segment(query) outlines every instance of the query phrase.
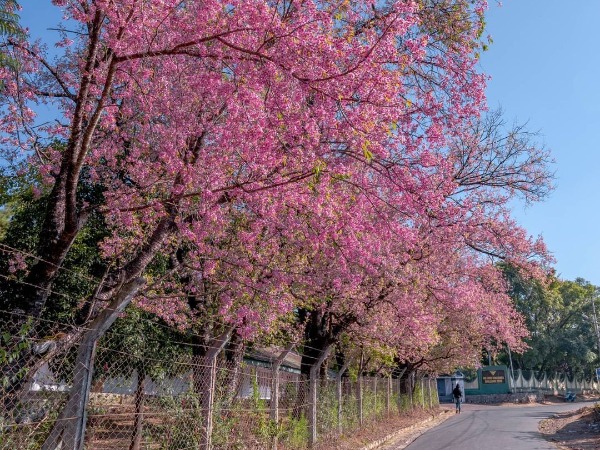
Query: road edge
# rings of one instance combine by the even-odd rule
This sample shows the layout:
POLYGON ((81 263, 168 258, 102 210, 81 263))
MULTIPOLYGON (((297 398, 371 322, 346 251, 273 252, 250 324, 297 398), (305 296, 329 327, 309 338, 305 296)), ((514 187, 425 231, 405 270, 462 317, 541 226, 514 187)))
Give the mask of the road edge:
POLYGON ((424 433, 447 420, 452 416, 448 410, 440 410, 438 414, 435 414, 428 418, 420 422, 395 431, 382 438, 378 439, 363 447, 359 450, 371 450, 378 449, 385 445, 395 445, 394 450, 401 450, 405 448, 424 433), (418 430, 412 433, 409 432, 416 430, 418 430))

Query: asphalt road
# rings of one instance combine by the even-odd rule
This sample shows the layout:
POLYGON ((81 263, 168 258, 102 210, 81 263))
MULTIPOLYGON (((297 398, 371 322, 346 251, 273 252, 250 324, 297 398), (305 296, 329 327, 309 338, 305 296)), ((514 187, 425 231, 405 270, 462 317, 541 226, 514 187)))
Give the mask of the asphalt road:
POLYGON ((495 406, 463 404, 461 414, 455 415, 438 426, 426 432, 408 446, 407 450, 532 450, 556 450, 555 446, 546 441, 538 431, 538 422, 556 413, 570 410, 574 410, 594 403, 569 403, 543 406, 495 406))

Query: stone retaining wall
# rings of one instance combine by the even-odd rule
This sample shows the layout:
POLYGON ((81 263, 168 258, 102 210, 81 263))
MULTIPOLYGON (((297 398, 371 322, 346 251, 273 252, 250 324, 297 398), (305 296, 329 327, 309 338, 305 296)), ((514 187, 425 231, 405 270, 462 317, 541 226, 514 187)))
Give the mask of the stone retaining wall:
POLYGON ((466 403, 488 404, 499 403, 529 403, 542 402, 544 399, 544 393, 513 393, 511 394, 498 394, 476 395, 466 395, 466 403))

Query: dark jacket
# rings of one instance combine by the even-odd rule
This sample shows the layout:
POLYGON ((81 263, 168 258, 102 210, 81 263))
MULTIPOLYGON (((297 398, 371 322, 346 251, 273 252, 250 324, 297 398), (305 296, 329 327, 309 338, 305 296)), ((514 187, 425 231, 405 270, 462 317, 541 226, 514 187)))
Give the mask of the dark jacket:
POLYGON ((462 392, 459 386, 456 386, 453 391, 453 395, 455 399, 458 399, 462 397, 462 392))

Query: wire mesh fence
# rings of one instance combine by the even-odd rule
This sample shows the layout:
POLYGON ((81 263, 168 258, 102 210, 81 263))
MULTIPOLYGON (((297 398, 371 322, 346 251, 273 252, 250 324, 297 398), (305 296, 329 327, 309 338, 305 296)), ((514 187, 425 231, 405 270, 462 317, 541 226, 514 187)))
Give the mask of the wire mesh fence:
POLYGON ((33 449, 82 448, 99 450, 126 449, 299 449, 317 446, 319 442, 396 414, 406 414, 416 408, 429 408, 437 406, 436 382, 432 379, 400 379, 389 376, 338 376, 332 371, 315 379, 316 401, 311 400, 311 381, 308 376, 286 366, 254 361, 235 352, 227 354, 216 347, 199 356, 195 345, 181 343, 167 348, 164 342, 145 342, 143 349, 139 342, 129 342, 126 335, 107 333, 97 342, 86 342, 86 331, 73 325, 39 321, 35 323, 18 315, 4 313, 0 345, 1 388, 0 419, 0 449, 33 449))

